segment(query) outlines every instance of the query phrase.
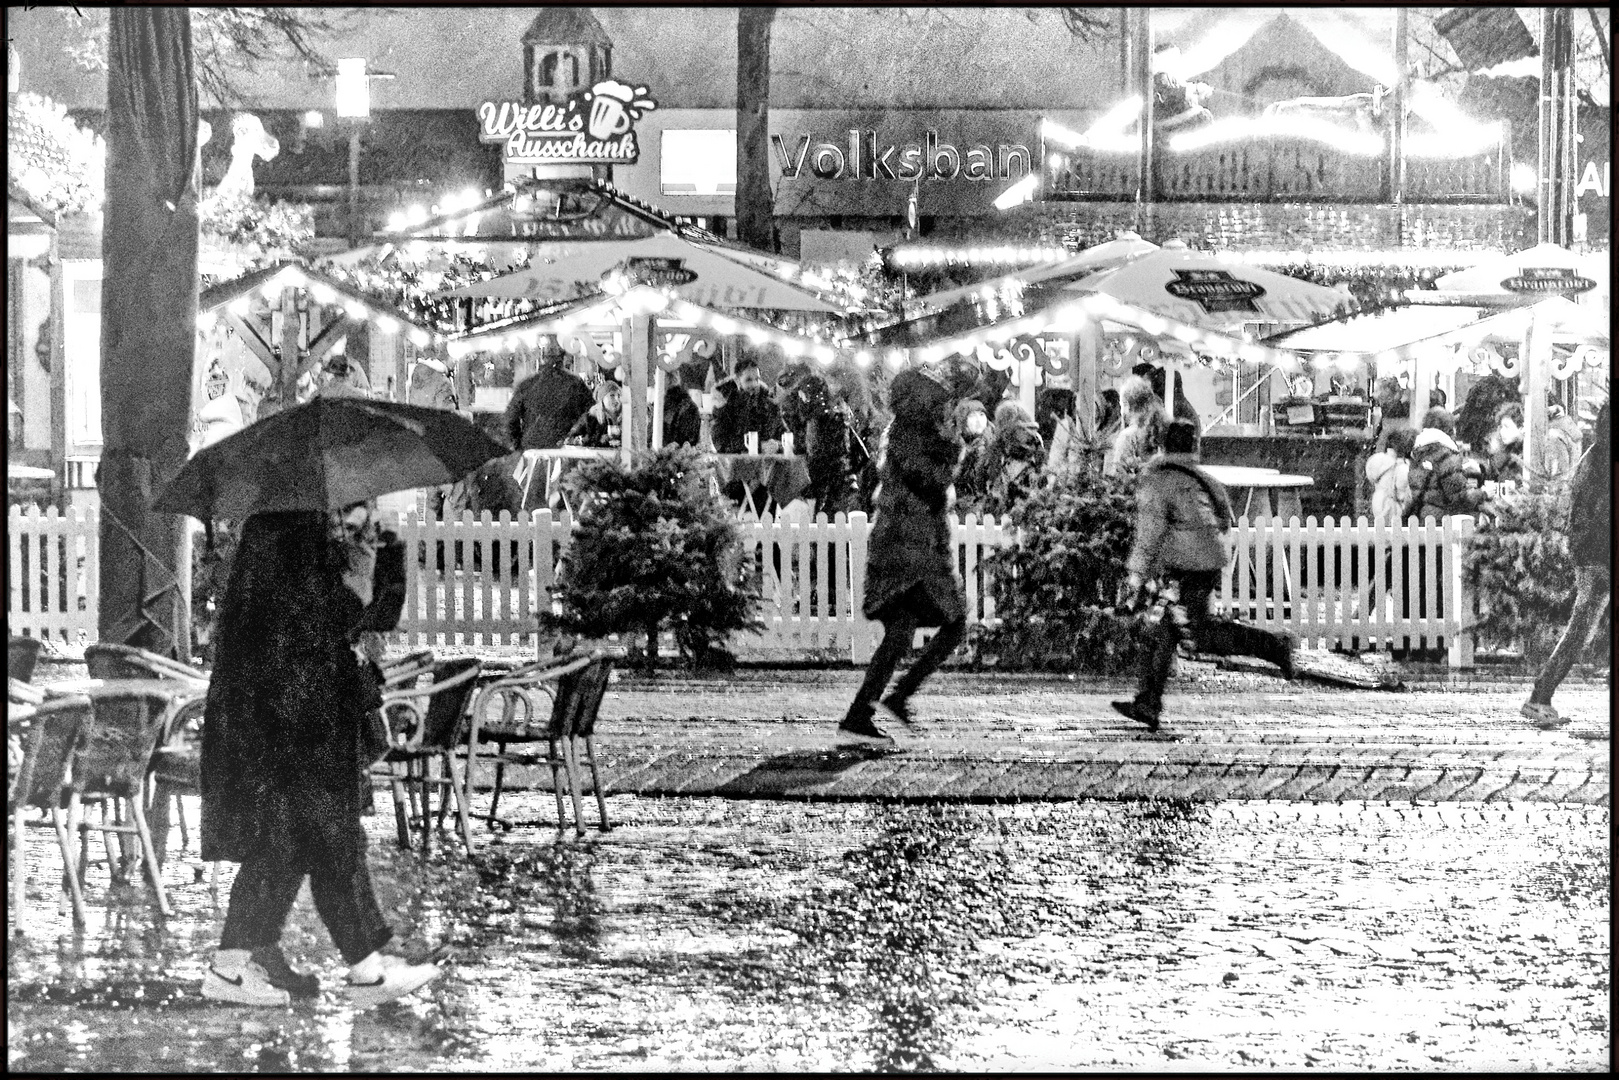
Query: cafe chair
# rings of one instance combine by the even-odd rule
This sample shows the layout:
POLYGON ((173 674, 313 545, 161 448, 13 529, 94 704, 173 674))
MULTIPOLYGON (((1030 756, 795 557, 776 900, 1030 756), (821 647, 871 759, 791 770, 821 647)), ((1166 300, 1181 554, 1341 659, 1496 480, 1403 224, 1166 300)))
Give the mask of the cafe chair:
POLYGON ((61 852, 63 871, 62 881, 71 901, 75 926, 85 925, 85 906, 81 883, 74 869, 76 864, 66 816, 67 796, 75 757, 82 752, 87 729, 93 721, 90 700, 81 696, 36 701, 32 704, 11 703, 8 710, 8 815, 11 828, 11 906, 15 931, 21 935, 26 904, 26 826, 37 823, 27 821, 28 809, 46 810, 61 852))
POLYGON ((437 827, 442 828, 450 800, 454 798, 463 843, 469 855, 473 852, 465 778, 458 779, 454 767, 454 753, 467 734, 467 705, 474 692, 482 664, 477 658, 450 658, 435 662, 423 672, 431 676, 429 684, 418 685, 414 676, 405 683, 384 687, 382 709, 394 745, 373 770, 373 775, 388 781, 393 796, 399 841, 402 847, 411 848, 410 821, 417 818, 422 822, 422 849, 429 848, 434 824, 429 793, 436 788, 440 792, 437 827), (437 775, 431 769, 436 761, 437 775))
POLYGON ((80 837, 80 856, 70 873, 76 874, 82 891, 88 864, 88 833, 100 833, 108 847, 109 871, 116 879, 128 871, 130 862, 138 860, 143 866, 162 916, 173 914, 161 881, 161 865, 145 812, 149 799, 149 777, 155 753, 166 732, 172 712, 173 698, 168 692, 122 689, 88 693, 91 713, 81 752, 74 758, 68 781, 68 831, 80 837), (111 850, 112 836, 134 838, 139 849, 120 867, 111 850), (86 804, 100 804, 100 821, 85 820, 81 813, 86 804))
POLYGON ((43 643, 41 639, 23 636, 12 635, 9 639, 8 658, 8 677, 20 680, 25 683, 31 681, 43 643))
POLYGON ((156 679, 184 683, 196 692, 190 699, 175 702, 153 761, 153 774, 150 789, 151 824, 160 862, 166 857, 169 808, 171 804, 184 846, 189 845, 189 831, 181 796, 200 795, 200 761, 201 727, 209 678, 208 672, 152 651, 117 643, 97 643, 86 646, 85 661, 92 679, 156 679))
POLYGON ((506 765, 545 765, 550 768, 559 830, 568 827, 563 794, 564 777, 573 804, 576 835, 584 836, 582 795, 579 778, 581 765, 589 765, 602 832, 610 829, 594 746, 594 725, 611 673, 613 659, 598 650, 582 656, 563 655, 520 668, 484 685, 473 704, 471 734, 468 741, 466 774, 469 778, 480 759, 491 761, 496 767, 489 812, 476 815, 508 831, 513 825, 497 814, 506 765), (543 754, 509 750, 510 746, 536 745, 545 743, 543 754), (538 722, 540 696, 548 697, 548 719, 543 725, 538 722))

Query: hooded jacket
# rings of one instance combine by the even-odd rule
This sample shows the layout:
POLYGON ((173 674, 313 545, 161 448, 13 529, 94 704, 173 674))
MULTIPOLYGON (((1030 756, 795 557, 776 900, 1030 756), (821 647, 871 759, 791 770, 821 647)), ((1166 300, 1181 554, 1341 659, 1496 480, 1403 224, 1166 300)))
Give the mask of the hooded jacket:
POLYGON ((1576 466, 1581 459, 1583 438, 1577 422, 1570 416, 1562 415, 1551 421, 1541 458, 1541 469, 1548 484, 1554 486, 1568 483, 1572 480, 1576 466))
POLYGON ((1223 536, 1235 521, 1225 488, 1201 469, 1196 455, 1163 453, 1151 459, 1141 471, 1137 491, 1136 537, 1127 564, 1128 570, 1147 579, 1165 572, 1222 570, 1231 557, 1223 536))
POLYGON ((947 510, 948 494, 962 450, 960 439, 949 438, 941 431, 954 401, 947 389, 917 369, 900 372, 891 385, 889 399, 894 418, 887 432, 875 518, 868 546, 864 615, 884 622, 897 601, 916 605, 921 625, 942 625, 965 617, 965 594, 957 569, 947 510))
POLYGON ((1609 405, 1605 403, 1596 420, 1596 437, 1575 466, 1570 484, 1569 551, 1574 565, 1612 567, 1612 467, 1609 405))
POLYGON ((1439 519, 1449 515, 1474 514, 1489 497, 1484 491, 1470 487, 1464 471, 1464 458, 1452 437, 1438 428, 1425 428, 1417 436, 1411 460, 1409 475, 1410 500, 1407 507, 1401 510, 1401 521, 1414 514, 1420 521, 1429 518, 1439 519))
POLYGON ((1372 521, 1392 525, 1399 524, 1401 512, 1410 498, 1409 470, 1410 461, 1401 457, 1392 450, 1386 448, 1368 457, 1365 467, 1366 478, 1372 483, 1371 505, 1372 521))

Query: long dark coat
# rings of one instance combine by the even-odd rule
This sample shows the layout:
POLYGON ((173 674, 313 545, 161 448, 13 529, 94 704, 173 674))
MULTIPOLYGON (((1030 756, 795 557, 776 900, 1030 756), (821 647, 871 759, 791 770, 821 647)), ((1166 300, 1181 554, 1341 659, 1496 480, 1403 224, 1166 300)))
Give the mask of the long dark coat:
POLYGON ((584 380, 557 365, 544 368, 514 389, 504 417, 509 444, 518 450, 555 448, 560 446, 578 420, 594 403, 594 397, 584 380))
POLYGON ((326 536, 324 515, 312 513, 257 514, 246 522, 222 606, 215 664, 206 701, 201 758, 201 843, 203 859, 237 861, 264 855, 292 860, 309 819, 356 820, 370 800, 361 745, 364 726, 380 703, 375 668, 360 661, 350 644, 359 629, 387 629, 397 624, 404 596, 403 546, 396 541, 379 551, 372 605, 368 608, 341 582, 342 565, 326 536))
POLYGON ((890 406, 893 411, 874 524, 869 542, 863 611, 867 618, 888 622, 902 606, 918 616, 921 626, 937 626, 965 618, 965 591, 957 570, 945 500, 962 450, 960 439, 946 438, 937 428, 946 421, 954 402, 946 389, 918 370, 906 370, 896 377, 890 387, 890 406))
POLYGON ((1611 566, 1612 542, 1612 473, 1610 415, 1609 404, 1605 402, 1595 422, 1596 438, 1576 466, 1570 487, 1569 548, 1571 558, 1576 566, 1611 566))

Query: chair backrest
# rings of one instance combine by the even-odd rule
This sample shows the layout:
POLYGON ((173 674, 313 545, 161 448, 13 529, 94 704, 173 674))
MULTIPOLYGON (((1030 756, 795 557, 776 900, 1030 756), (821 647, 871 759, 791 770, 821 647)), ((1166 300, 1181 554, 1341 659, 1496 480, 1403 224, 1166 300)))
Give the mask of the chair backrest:
POLYGON ((75 756, 82 754, 86 734, 93 722, 91 703, 83 697, 53 699, 39 706, 24 720, 8 722, 8 737, 16 736, 23 743, 24 754, 17 771, 8 778, 8 812, 14 812, 19 805, 53 808, 66 805, 66 794, 75 756))
POLYGON ((582 669, 559 678, 547 735, 551 738, 584 737, 593 734, 594 725, 613 666, 613 657, 598 656, 582 669))
POLYGON ((91 677, 101 679, 161 678, 206 681, 209 677, 207 673, 165 656, 136 647, 115 643, 98 643, 87 645, 85 652, 86 663, 91 677))
POLYGON ((43 643, 40 639, 14 635, 9 638, 8 661, 8 676, 26 682, 31 681, 43 643))
POLYGON ((426 718, 424 722, 423 749, 443 750, 454 746, 462 737, 462 726, 467 718, 467 706, 477 687, 477 677, 483 664, 479 659, 462 657, 436 661, 433 666, 433 679, 426 718))
POLYGON ((87 732, 84 749, 73 776, 73 786, 82 794, 105 794, 130 797, 141 789, 158 743, 166 730, 171 698, 165 693, 133 690, 115 693, 96 693, 91 699, 93 718, 87 732))

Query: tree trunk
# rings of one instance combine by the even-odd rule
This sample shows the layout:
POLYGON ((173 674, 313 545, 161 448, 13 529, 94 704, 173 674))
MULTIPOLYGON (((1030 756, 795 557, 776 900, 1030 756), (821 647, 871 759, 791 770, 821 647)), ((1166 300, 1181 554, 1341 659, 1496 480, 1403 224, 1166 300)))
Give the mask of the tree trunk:
POLYGON ((103 254, 101 364, 103 454, 98 478, 101 500, 99 637, 102 642, 126 643, 189 659, 189 619, 179 586, 186 518, 149 512, 149 502, 186 461, 191 415, 198 272, 198 106, 189 11, 182 7, 114 7, 109 14, 106 185, 103 254))
POLYGON ((737 183, 735 207, 738 236, 743 243, 763 251, 774 252, 773 199, 769 176, 770 156, 768 123, 770 94, 770 40, 775 7, 743 7, 738 9, 737 65, 737 183))

